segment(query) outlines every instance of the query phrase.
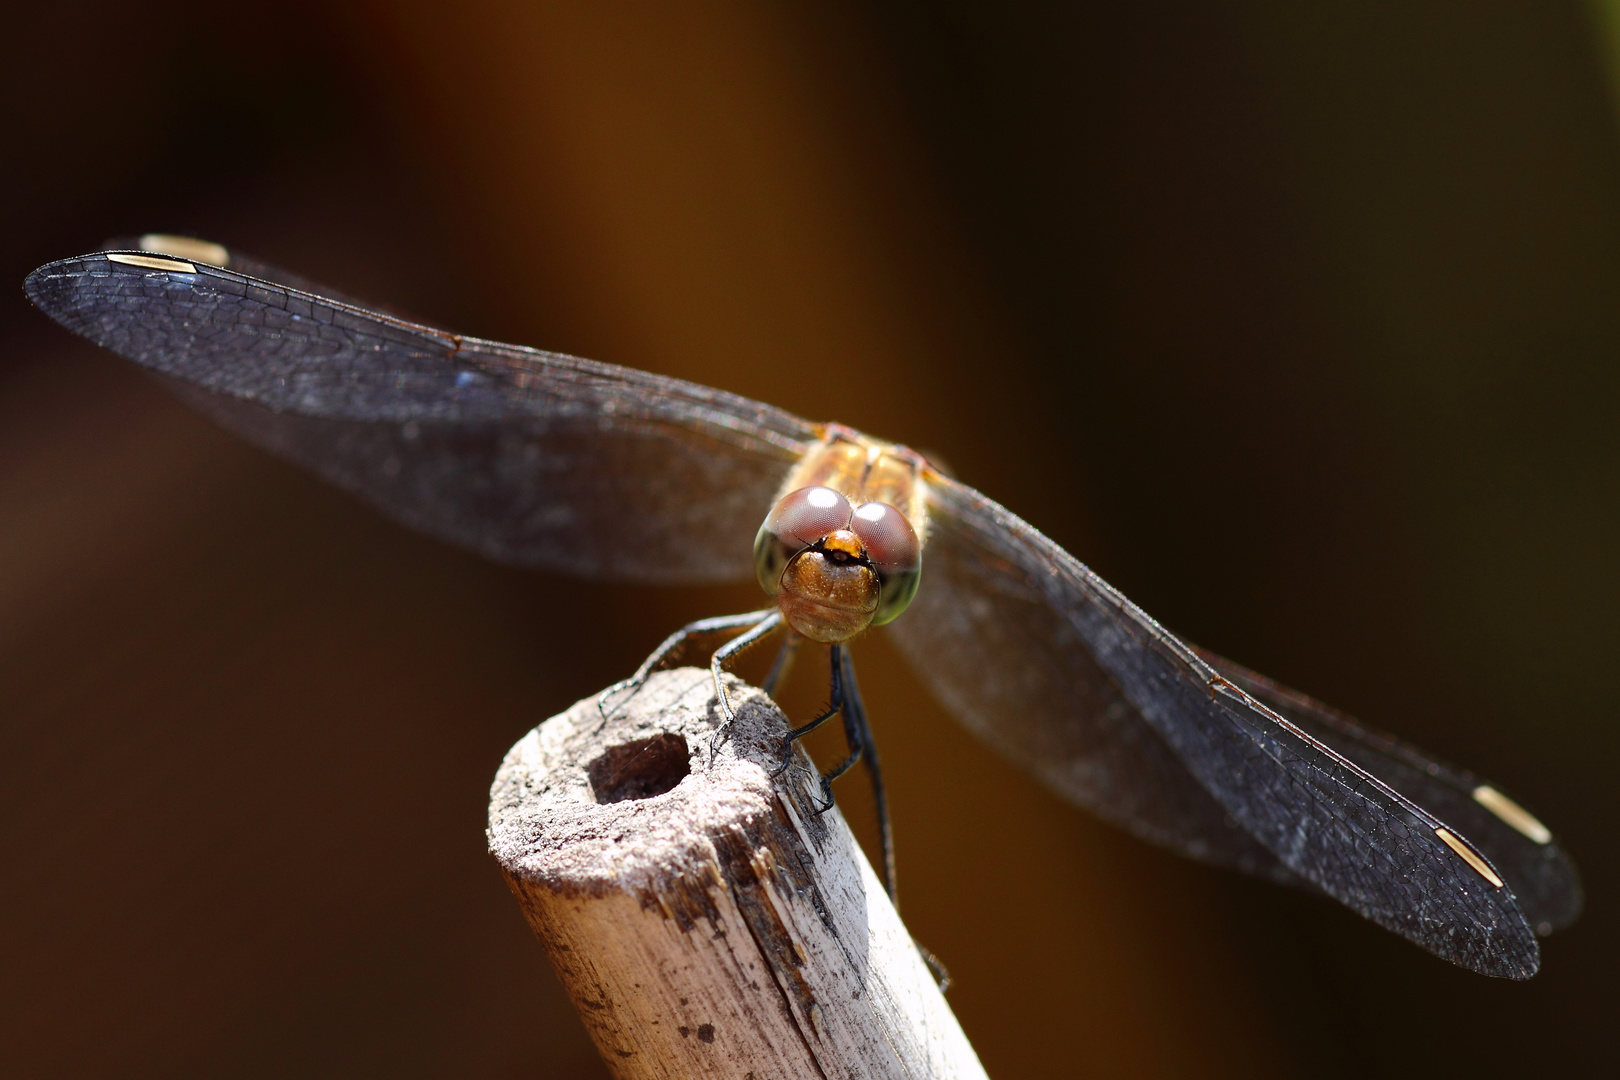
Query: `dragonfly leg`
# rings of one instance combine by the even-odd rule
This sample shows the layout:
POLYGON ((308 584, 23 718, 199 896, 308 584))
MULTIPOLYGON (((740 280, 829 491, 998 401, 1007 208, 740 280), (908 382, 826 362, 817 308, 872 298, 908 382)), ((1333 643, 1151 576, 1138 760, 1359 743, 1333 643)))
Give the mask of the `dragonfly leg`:
MULTIPOLYGON (((876 768, 875 747, 871 738, 857 684, 853 680, 854 672, 850 651, 843 647, 834 647, 839 650, 832 656, 835 686, 840 688, 842 722, 849 754, 841 763, 821 777, 823 805, 815 810, 817 814, 824 813, 835 804, 831 783, 844 775, 865 757, 870 771, 876 768)), ((874 792, 883 846, 885 887, 892 899, 892 855, 887 823, 888 817, 882 790, 881 777, 874 773, 874 792)))
POLYGON ((721 677, 731 660, 783 625, 783 617, 778 609, 770 609, 762 612, 750 613, 756 617, 754 626, 742 634, 723 645, 713 655, 710 662, 711 673, 723 719, 719 729, 711 741, 711 761, 719 742, 728 736, 735 719, 735 714, 732 708, 721 677))
MULTIPOLYGON (((883 884, 892 904, 898 909, 895 849, 880 761, 859 689, 850 651, 846 648, 842 654, 842 680, 844 695, 846 736, 851 747, 858 748, 843 768, 848 768, 863 751, 871 787, 881 849, 883 884)), ((943 962, 929 950, 914 941, 916 947, 943 994, 953 981, 943 962)), ((836 770, 828 779, 835 779, 840 770, 836 770)))
MULTIPOLYGON (((773 772, 772 776, 778 776, 788 768, 792 761, 793 745, 797 740, 815 730, 832 717, 842 712, 844 701, 841 665, 838 659, 843 647, 836 644, 831 646, 831 688, 829 706, 805 725, 791 729, 783 739, 781 762, 773 772)), ((821 808, 817 812, 824 812, 831 804, 821 808)))
POLYGON ((658 670, 692 638, 744 627, 754 626, 776 613, 774 608, 737 615, 715 617, 692 622, 671 634, 650 654, 633 675, 610 686, 599 695, 597 703, 601 724, 605 724, 617 707, 636 693, 654 671, 658 670), (631 692, 609 708, 608 700, 626 690, 631 692))
POLYGON ((842 653, 842 680, 845 694, 846 736, 855 753, 850 760, 864 753, 879 832, 884 886, 892 902, 898 907, 894 844, 891 824, 880 760, 859 689, 850 652, 846 648, 842 653))

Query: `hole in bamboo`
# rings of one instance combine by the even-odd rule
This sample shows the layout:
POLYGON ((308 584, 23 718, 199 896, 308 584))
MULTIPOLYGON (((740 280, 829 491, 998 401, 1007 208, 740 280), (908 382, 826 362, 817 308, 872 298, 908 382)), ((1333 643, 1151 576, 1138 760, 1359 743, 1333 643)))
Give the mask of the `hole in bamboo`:
POLYGON ((588 765, 587 774, 596 801, 602 804, 649 798, 671 790, 690 772, 690 756, 685 738, 672 734, 664 733, 611 747, 588 765))

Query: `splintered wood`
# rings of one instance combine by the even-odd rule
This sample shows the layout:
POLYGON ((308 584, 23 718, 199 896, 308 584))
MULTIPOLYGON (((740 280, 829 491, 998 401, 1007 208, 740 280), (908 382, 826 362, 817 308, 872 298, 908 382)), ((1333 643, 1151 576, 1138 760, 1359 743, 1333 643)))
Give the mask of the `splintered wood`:
POLYGON ((733 679, 726 685, 739 719, 729 738, 716 742, 717 708, 709 672, 689 668, 655 674, 639 692, 610 701, 605 721, 593 696, 529 733, 510 750, 491 791, 489 842, 502 870, 609 1067, 620 1078, 752 1077, 756 1080, 811 1078, 983 1078, 983 1069, 838 810, 815 815, 816 775, 801 752, 783 775, 772 779, 787 721, 764 694, 733 679))

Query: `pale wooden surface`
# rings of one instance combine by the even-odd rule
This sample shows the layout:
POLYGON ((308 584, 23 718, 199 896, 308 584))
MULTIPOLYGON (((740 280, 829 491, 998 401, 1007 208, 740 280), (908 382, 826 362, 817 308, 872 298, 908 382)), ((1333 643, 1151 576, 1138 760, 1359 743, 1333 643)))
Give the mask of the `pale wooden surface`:
POLYGON ((982 1067, 837 809, 817 817, 808 796, 815 782, 803 754, 775 785, 770 776, 786 721, 762 693, 735 680, 727 685, 739 717, 734 735, 709 755, 716 718, 709 673, 689 668, 660 673, 602 723, 593 696, 529 733, 510 750, 491 791, 490 848, 610 1068, 621 1078, 984 1077, 982 1067), (662 794, 603 802, 621 788, 637 795, 674 783, 662 794))

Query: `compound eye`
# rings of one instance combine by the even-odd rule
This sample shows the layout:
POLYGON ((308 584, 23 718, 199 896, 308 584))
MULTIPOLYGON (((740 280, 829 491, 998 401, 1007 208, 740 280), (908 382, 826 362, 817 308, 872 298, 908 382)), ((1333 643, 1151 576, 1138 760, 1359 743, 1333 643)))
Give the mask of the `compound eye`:
POLYGON ((914 531, 902 512, 887 504, 874 502, 865 504, 855 509, 849 527, 861 540, 872 563, 881 571, 899 572, 916 568, 920 555, 919 545, 914 531))
POLYGON ((807 546, 848 525, 852 509, 848 500, 834 489, 819 486, 800 489, 782 497, 765 520, 765 528, 786 543, 807 546))
POLYGON ((852 511, 849 501, 834 489, 819 486, 799 489, 783 497, 768 514, 756 537, 754 552, 756 574, 767 595, 776 596, 779 590, 781 573, 793 555, 849 524, 852 511))
POLYGON ((920 547, 915 533, 905 515, 891 505, 873 502, 855 508, 849 527, 861 541, 880 581, 880 601, 871 625, 881 625, 893 620, 908 606, 915 594, 920 580, 920 547))

